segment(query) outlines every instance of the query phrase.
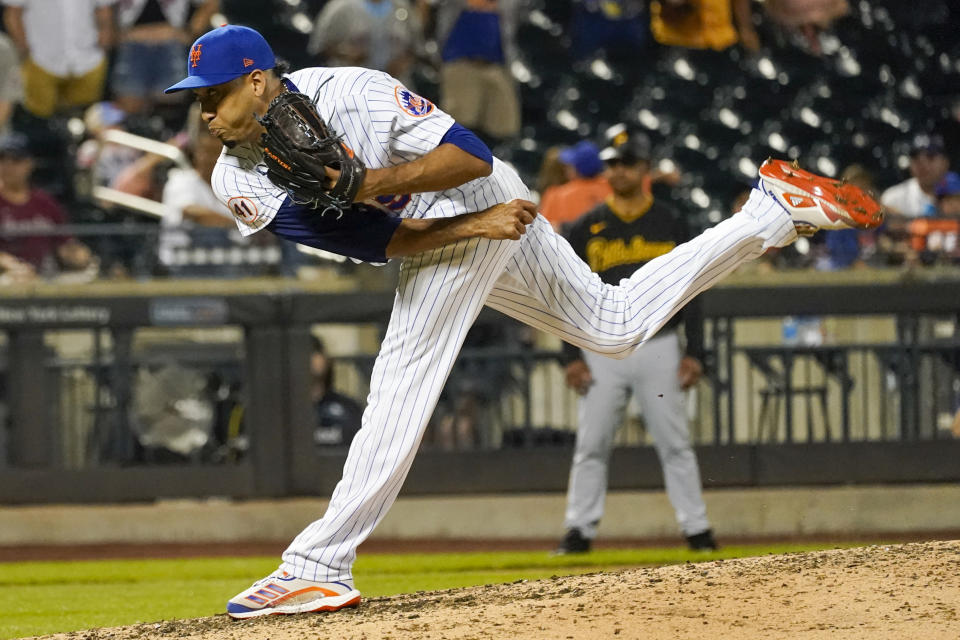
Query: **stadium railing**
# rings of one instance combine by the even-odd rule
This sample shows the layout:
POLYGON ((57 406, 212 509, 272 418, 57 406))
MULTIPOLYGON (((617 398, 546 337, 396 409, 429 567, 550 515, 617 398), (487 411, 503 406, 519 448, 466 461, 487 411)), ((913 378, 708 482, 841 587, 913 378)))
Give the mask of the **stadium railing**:
MULTIPOLYGON (((0 367, 0 397, 6 418, 0 498, 6 502, 107 501, 214 495, 253 497, 329 493, 338 478, 346 448, 315 446, 309 357, 314 329, 334 325, 374 335, 356 353, 335 357, 339 392, 363 399, 377 338, 392 304, 391 292, 325 293, 315 284, 289 279, 239 280, 229 282, 169 280, 116 289, 100 284, 0 291, 0 328, 6 340, 0 367), (176 420, 158 420, 157 403, 176 408, 176 420)), ((691 429, 707 486, 957 481, 960 443, 950 432, 960 388, 960 342, 955 338, 960 279, 847 283, 785 284, 722 286, 703 295, 708 353, 707 374, 692 402, 691 429), (794 341, 784 317, 818 318, 820 340, 794 341)), ((492 375, 497 390, 477 420, 478 437, 470 448, 447 452, 429 436, 404 487, 407 493, 563 490, 567 481, 577 400, 565 387, 553 344, 516 351, 496 347, 465 350, 455 370, 456 376, 492 375)), ((640 417, 631 416, 618 438, 609 485, 614 488, 659 487, 661 474, 640 417)), ((482 322, 513 322, 486 310, 482 322)), ((464 388, 452 383, 448 397, 464 388)))

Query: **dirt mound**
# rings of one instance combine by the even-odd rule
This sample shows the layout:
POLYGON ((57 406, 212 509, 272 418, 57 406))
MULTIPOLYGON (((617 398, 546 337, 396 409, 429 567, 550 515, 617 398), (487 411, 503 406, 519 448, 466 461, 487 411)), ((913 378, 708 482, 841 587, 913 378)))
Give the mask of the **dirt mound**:
POLYGON ((699 563, 413 594, 367 600, 358 609, 329 614, 312 614, 235 622, 225 616, 51 635, 58 640, 208 640, 337 638, 341 640, 442 640, 492 638, 512 638, 553 640, 610 638, 643 640, 788 638, 794 640, 923 638, 927 640, 960 638, 960 541, 881 546, 699 563))

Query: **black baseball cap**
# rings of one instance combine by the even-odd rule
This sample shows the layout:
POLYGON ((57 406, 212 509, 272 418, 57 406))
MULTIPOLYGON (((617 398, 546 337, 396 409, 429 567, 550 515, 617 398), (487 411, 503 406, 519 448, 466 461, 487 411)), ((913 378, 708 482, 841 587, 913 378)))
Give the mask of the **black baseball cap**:
POLYGON ((650 161, 651 157, 650 141, 648 137, 639 133, 624 134, 612 138, 610 145, 603 150, 600 155, 601 159, 607 162, 615 160, 628 164, 634 164, 641 161, 650 161))
POLYGON ((922 133, 915 136, 912 140, 910 154, 915 155, 922 153, 930 155, 937 155, 945 153, 945 146, 943 138, 939 135, 922 133))
POLYGON ((0 156, 33 156, 29 140, 26 135, 18 132, 12 132, 0 137, 0 156))

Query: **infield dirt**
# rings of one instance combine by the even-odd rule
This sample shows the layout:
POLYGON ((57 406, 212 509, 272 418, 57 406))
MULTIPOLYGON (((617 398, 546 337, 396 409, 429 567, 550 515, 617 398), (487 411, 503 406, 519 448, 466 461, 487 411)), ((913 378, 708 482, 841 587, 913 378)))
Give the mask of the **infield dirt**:
POLYGON ((340 640, 441 640, 499 638, 582 640, 600 638, 662 640, 780 639, 960 639, 960 541, 865 547, 861 548, 676 565, 435 592, 426 592, 364 601, 359 608, 330 614, 311 614, 236 622, 225 616, 83 631, 46 637, 61 640, 299 640, 329 638, 340 640))

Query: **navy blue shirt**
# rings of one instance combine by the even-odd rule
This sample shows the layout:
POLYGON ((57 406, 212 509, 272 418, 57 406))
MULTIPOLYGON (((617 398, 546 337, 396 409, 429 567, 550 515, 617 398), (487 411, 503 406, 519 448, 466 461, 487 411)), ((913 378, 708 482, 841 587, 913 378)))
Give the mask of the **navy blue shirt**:
POLYGON ((386 248, 402 220, 370 205, 355 204, 347 211, 312 209, 303 205, 295 204, 288 197, 266 228, 271 233, 290 241, 367 262, 383 263, 387 261, 386 248))
POLYGON ((463 59, 480 60, 493 63, 503 64, 505 59, 501 39, 501 32, 498 13, 493 12, 465 11, 461 13, 449 35, 441 53, 442 61, 447 62, 463 59))

